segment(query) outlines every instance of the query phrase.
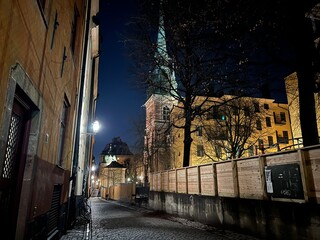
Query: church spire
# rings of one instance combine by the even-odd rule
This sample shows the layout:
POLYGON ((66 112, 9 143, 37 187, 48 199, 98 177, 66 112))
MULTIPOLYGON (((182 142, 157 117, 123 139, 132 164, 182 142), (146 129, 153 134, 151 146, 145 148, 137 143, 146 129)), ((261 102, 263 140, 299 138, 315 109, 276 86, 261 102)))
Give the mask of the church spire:
POLYGON ((163 95, 176 96, 177 87, 177 83, 175 78, 175 74, 172 68, 172 62, 168 54, 167 49, 164 22, 162 7, 162 1, 160 1, 159 24, 157 39, 157 47, 156 51, 155 56, 157 62, 157 66, 155 68, 153 72, 152 79, 153 83, 152 89, 149 89, 149 95, 154 94, 159 94, 163 95))
POLYGON ((167 52, 166 43, 166 39, 164 25, 163 15, 162 10, 160 5, 159 25, 157 40, 157 53, 155 53, 160 55, 155 57, 161 57, 163 61, 169 62, 169 57, 167 52))

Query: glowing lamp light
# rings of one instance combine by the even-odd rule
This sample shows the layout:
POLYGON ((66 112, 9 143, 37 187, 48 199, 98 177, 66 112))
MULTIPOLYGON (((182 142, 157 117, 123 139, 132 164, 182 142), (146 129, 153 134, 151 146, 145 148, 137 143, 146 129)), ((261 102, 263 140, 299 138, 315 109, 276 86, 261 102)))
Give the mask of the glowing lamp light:
POLYGON ((100 127, 100 123, 98 121, 94 121, 92 124, 92 129, 94 133, 97 133, 99 131, 100 127))

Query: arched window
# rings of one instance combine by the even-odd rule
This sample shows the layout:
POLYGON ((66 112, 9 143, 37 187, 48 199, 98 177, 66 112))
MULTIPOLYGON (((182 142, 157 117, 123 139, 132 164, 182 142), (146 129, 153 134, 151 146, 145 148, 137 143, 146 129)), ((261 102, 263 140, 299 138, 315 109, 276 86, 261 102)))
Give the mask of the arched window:
POLYGON ((164 107, 163 108, 163 115, 162 113, 163 120, 169 120, 170 118, 170 109, 166 106, 164 107))

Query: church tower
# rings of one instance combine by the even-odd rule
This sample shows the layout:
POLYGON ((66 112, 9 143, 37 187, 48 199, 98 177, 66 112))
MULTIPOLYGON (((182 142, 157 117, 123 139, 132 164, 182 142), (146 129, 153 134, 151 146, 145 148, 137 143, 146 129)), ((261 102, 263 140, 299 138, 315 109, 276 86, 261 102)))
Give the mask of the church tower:
POLYGON ((174 72, 170 67, 172 63, 167 51, 166 39, 165 34, 164 21, 160 2, 159 27, 157 38, 157 50, 154 56, 157 64, 151 75, 151 83, 147 91, 148 99, 144 105, 146 109, 146 119, 144 160, 149 172, 161 171, 170 167, 170 132, 169 128, 170 124, 170 113, 176 101, 177 91, 177 84, 174 72))

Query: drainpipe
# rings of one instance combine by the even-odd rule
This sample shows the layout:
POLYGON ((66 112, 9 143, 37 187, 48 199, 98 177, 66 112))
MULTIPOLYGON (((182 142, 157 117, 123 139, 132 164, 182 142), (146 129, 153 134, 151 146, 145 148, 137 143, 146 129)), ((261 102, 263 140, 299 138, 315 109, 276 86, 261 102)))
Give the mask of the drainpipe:
POLYGON ((76 216, 76 203, 75 194, 76 178, 78 165, 79 153, 80 129, 81 123, 82 107, 84 87, 86 71, 87 55, 87 51, 89 38, 89 34, 91 9, 91 0, 87 0, 86 6, 87 10, 86 15, 86 19, 84 35, 84 42, 82 52, 82 56, 81 73, 79 90, 77 106, 77 114, 75 124, 75 128, 74 147, 71 171, 70 174, 69 195, 68 208, 67 219, 67 223, 68 227, 72 226, 76 216))

